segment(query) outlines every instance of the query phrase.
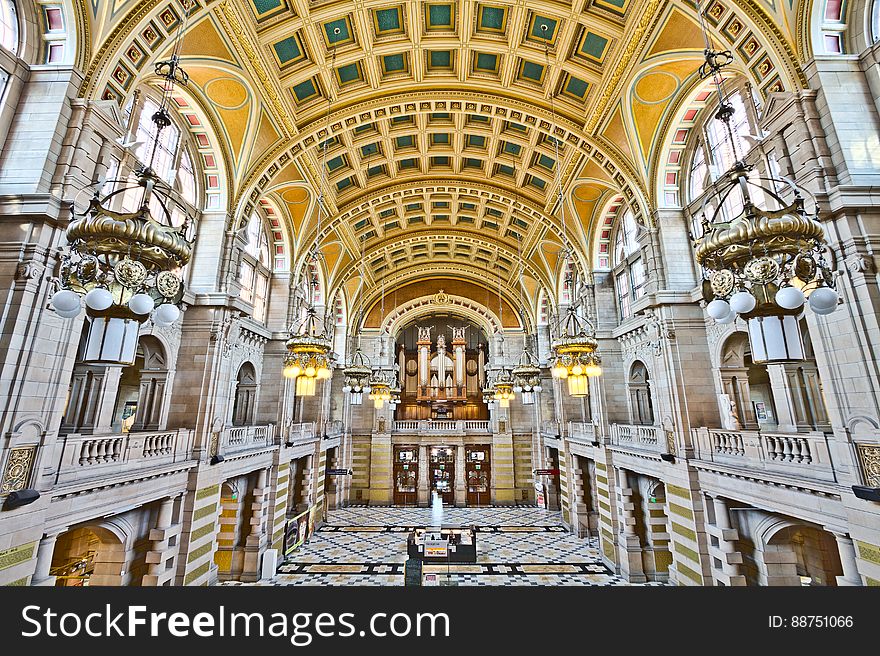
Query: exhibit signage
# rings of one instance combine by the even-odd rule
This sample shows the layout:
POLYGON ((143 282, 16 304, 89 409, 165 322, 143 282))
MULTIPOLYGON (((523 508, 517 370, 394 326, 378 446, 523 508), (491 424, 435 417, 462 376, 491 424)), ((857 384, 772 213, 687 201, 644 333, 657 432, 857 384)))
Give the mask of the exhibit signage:
POLYGON ((425 557, 447 557, 449 544, 447 540, 425 540, 424 547, 424 553, 425 557))

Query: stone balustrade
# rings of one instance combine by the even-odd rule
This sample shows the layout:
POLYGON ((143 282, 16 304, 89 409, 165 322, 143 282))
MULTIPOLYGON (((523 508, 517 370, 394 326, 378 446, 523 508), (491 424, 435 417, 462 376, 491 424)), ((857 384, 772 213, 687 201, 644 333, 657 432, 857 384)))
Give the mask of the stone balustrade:
POLYGON ((270 424, 264 425, 232 426, 225 429, 221 438, 221 454, 226 457, 244 452, 266 448, 275 445, 275 425, 270 424))
POLYGON ((568 438, 573 441, 587 444, 591 444, 597 440, 596 433, 596 428, 592 423, 582 422, 573 422, 568 422, 568 438))
POLYGON ((308 422, 304 423, 293 423, 288 426, 287 433, 287 443, 292 445, 310 442, 316 440, 316 426, 314 422, 308 422))
POLYGON ((490 433, 490 422, 486 420, 401 420, 392 422, 392 431, 396 433, 433 434, 441 433, 446 434, 465 434, 490 433))
POLYGON ((146 469, 192 460, 194 433, 188 429, 169 430, 101 435, 68 434, 59 445, 60 453, 55 484, 62 487, 85 481, 92 482, 98 478, 112 478, 116 480, 139 474, 146 469))
POLYGON ((667 449, 666 437, 661 426, 623 424, 615 423, 610 425, 609 433, 610 445, 655 453, 665 453, 667 449))
POLYGON ((758 471, 781 474, 824 482, 836 482, 836 476, 831 458, 826 435, 821 432, 799 433, 782 433, 758 431, 735 431, 719 429, 700 428, 691 430, 696 459, 758 471))

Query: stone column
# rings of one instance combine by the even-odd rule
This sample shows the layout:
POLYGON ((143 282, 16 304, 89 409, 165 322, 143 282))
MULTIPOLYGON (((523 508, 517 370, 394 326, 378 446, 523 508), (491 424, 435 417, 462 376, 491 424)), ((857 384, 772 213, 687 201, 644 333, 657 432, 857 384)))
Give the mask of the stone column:
POLYGON ((770 382, 770 386, 776 411, 778 430, 785 433, 796 433, 798 429, 807 427, 804 421, 805 414, 797 383, 797 363, 785 363, 783 364, 772 364, 767 366, 770 382))
POLYGON ((315 484, 314 477, 315 455, 309 455, 304 458, 305 463, 302 474, 302 502, 304 506, 304 510, 310 508, 314 501, 314 492, 315 484))
POLYGON ((589 487, 585 480, 586 472, 580 467, 580 458, 576 455, 570 453, 570 462, 572 501, 570 516, 571 527, 578 537, 586 537, 590 535, 589 518, 589 507, 585 500, 585 488, 589 487))
POLYGON ((455 506, 462 507, 467 505, 466 482, 466 467, 465 469, 466 457, 465 446, 461 444, 456 447, 455 466, 455 479, 454 494, 455 506))
POLYGON ((713 566, 713 577, 715 581, 727 586, 746 586, 746 579, 741 574, 742 555, 736 548, 736 542, 739 538, 738 531, 732 527, 727 501, 720 496, 711 497, 713 505, 715 518, 715 525, 708 525, 709 533, 718 540, 718 555, 722 564, 720 573, 713 566))
POLYGON ((755 430, 759 427, 751 400, 748 378, 748 369, 744 367, 721 367, 720 372, 724 392, 736 403, 739 410, 739 419, 744 430, 755 430))
POLYGON ((267 546, 268 541, 266 529, 268 498, 268 469, 260 469, 257 475, 256 485, 253 491, 253 501, 251 505, 250 524, 250 531, 245 541, 244 548, 244 556, 241 580, 247 582, 253 582, 259 580, 261 576, 261 557, 267 546))
POLYGON ((40 540, 37 553, 35 570, 30 583, 31 586, 41 586, 50 587, 55 585, 56 577, 50 575, 51 564, 57 539, 63 530, 58 532, 44 535, 40 540))
POLYGON ((418 451, 418 466, 417 495, 417 504, 420 506, 429 506, 431 502, 428 480, 429 462, 426 445, 420 445, 418 451))
POLYGON ((633 494, 627 470, 621 468, 617 470, 618 485, 617 492, 620 498, 620 531, 618 535, 618 550, 621 576, 631 583, 641 583, 647 580, 643 570, 642 549, 636 530, 635 506, 633 500, 633 494))
POLYGON ((150 532, 151 550, 146 554, 145 561, 148 565, 148 573, 142 577, 142 586, 158 586, 163 584, 162 578, 163 574, 167 574, 167 578, 171 578, 174 568, 166 568, 166 562, 171 551, 169 547, 169 538, 180 532, 174 529, 173 514, 175 497, 168 497, 162 500, 155 526, 150 532))
POLYGON ((864 585, 858 570, 856 553, 853 541, 849 536, 840 533, 832 532, 836 540, 843 572, 843 576, 836 576, 837 586, 860 586, 864 585))

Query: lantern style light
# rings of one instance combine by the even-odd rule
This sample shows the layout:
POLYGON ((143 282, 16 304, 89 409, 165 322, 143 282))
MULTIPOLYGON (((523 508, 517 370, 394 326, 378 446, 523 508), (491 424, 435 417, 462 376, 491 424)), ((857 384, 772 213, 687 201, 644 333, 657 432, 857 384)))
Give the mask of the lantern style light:
POLYGON ((310 306, 307 310, 305 316, 286 343, 288 352, 285 356, 283 374, 286 378, 296 380, 296 396, 314 396, 317 380, 325 380, 331 378, 332 374, 330 367, 330 354, 332 343, 314 308, 310 306))
POLYGON ((514 384, 514 378, 510 371, 502 367, 492 382, 493 395, 493 399, 498 402, 500 408, 508 408, 510 400, 515 399, 514 384))
POLYGON ((529 405, 534 403, 535 393, 541 391, 540 369, 537 359, 528 348, 524 348, 517 365, 512 371, 514 382, 513 391, 516 393, 521 393, 521 400, 524 405, 529 405))
MULTIPOLYGON (((719 324, 732 323, 738 315, 747 322, 753 362, 759 363, 797 361, 805 358, 799 319, 806 302, 817 315, 829 314, 837 308, 838 295, 834 288, 834 277, 824 258, 824 230, 816 211, 807 211, 801 188, 786 178, 761 178, 751 175, 752 167, 740 159, 712 187, 714 214, 702 218, 702 234, 695 239, 695 255, 705 274, 702 288, 707 313, 719 324), (732 219, 724 214, 725 207, 742 206, 741 213, 732 219), (761 190, 755 196, 769 207, 759 207, 753 199, 753 189, 761 190)), ((730 51, 718 52, 707 49, 700 75, 714 79, 720 102, 715 118, 726 124, 724 131, 730 141, 733 130, 730 125, 734 112, 724 93, 721 69, 734 61, 730 51)), ((736 144, 730 144, 736 155, 736 144)))
POLYGON ((582 397, 587 395, 589 386, 588 379, 602 374, 601 359, 597 351, 598 343, 589 324, 578 316, 574 306, 570 306, 565 321, 561 323, 558 336, 551 345, 554 357, 550 372, 553 377, 567 381, 569 396, 582 397))
POLYGON ((352 357, 351 363, 343 369, 344 380, 343 391, 350 394, 350 401, 352 405, 361 405, 364 392, 370 394, 370 379, 372 374, 372 370, 366 357, 359 346, 352 357))
POLYGON ((179 65, 179 57, 175 53, 169 60, 158 63, 155 68, 157 75, 165 80, 163 101, 151 118, 156 127, 150 162, 139 167, 134 173, 134 180, 112 180, 114 192, 101 196, 105 181, 98 184, 86 210, 71 220, 66 229, 67 247, 60 254, 60 290, 52 296, 51 305, 59 316, 72 319, 80 314, 84 297, 86 313, 90 320, 83 362, 94 365, 129 366, 135 361, 140 325, 151 318, 159 325, 170 325, 181 315, 178 307, 185 290, 180 271, 190 261, 194 243, 193 217, 180 195, 151 169, 161 132, 173 123, 167 108, 175 85, 188 83, 188 76, 179 65), (131 193, 140 194, 139 207, 132 212, 110 210, 119 198, 131 193))
POLYGON ((378 370, 373 373, 369 383, 370 390, 368 398, 374 402, 374 406, 377 410, 383 408, 385 403, 391 401, 392 395, 392 382, 388 374, 382 370, 378 370))

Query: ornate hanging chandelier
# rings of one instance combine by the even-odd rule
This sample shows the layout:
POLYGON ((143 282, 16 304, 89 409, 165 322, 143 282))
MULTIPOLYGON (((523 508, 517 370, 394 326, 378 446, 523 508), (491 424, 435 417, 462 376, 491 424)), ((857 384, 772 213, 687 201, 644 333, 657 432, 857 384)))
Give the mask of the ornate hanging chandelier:
POLYGON ((815 201, 812 213, 805 208, 804 191, 788 179, 750 175, 753 168, 737 156, 736 141, 731 123, 735 111, 725 92, 721 69, 734 61, 730 51, 719 52, 711 49, 708 34, 703 26, 706 41, 705 60, 700 72, 703 78, 711 76, 719 99, 719 108, 714 118, 724 123, 726 136, 737 160, 733 167, 712 186, 711 192, 714 211, 702 220, 702 234, 695 239, 695 256, 703 271, 702 291, 708 314, 720 324, 734 323, 738 315, 747 322, 753 362, 801 361, 805 356, 799 321, 806 303, 815 314, 831 314, 839 304, 833 275, 823 255, 826 244, 815 201), (733 219, 725 220, 724 211, 742 207, 733 219), (763 200, 764 207, 758 206, 756 199, 763 200))
POLYGON ((375 409, 381 409, 386 402, 390 402, 392 398, 392 382, 388 373, 380 369, 375 371, 370 379, 369 384, 370 390, 368 398, 373 401, 375 409))
POLYGON ((597 352, 598 343, 589 324, 577 315, 576 306, 570 306, 565 321, 560 323, 557 337, 551 346, 554 356, 550 371, 553 377, 567 380, 569 394, 574 397, 585 397, 588 393, 588 378, 602 375, 601 359, 597 352))
POLYGON ((498 402, 500 408, 508 408, 510 400, 515 399, 514 384, 514 380, 510 370, 502 367, 492 382, 493 400, 498 402))
POLYGON ((353 356, 350 364, 343 369, 344 381, 343 392, 350 394, 351 405, 361 405, 362 401, 362 397, 364 393, 369 394, 371 390, 370 385, 370 380, 372 373, 372 369, 366 357, 359 346, 353 356))
POLYGON ((325 327, 318 317, 315 308, 311 306, 307 309, 304 319, 286 342, 288 352, 285 358, 283 373, 285 377, 296 380, 296 396, 315 396, 317 379, 325 380, 331 378, 330 361, 331 341, 327 335, 325 327))
POLYGON ((514 393, 521 393, 521 397, 523 405, 529 405, 534 403, 535 393, 541 391, 540 376, 541 371, 537 359, 526 346, 521 355, 518 364, 512 371, 514 393))
MULTIPOLYGON (((326 380, 332 377, 331 362, 332 334, 327 325, 326 316, 320 321, 314 303, 314 290, 318 285, 317 272, 322 255, 320 248, 322 217, 326 210, 324 195, 326 184, 326 159, 330 129, 331 99, 329 95, 326 115, 327 135, 322 147, 321 175, 316 203, 317 207, 317 220, 315 241, 309 254, 309 264, 305 268, 306 290, 308 304, 305 315, 301 320, 298 326, 294 326, 286 343, 288 352, 285 357, 283 373, 285 377, 296 380, 296 396, 315 396, 317 379, 326 380)), ((334 48, 333 62, 336 53, 334 48)))
POLYGON ((52 296, 51 305, 59 316, 72 319, 80 314, 83 296, 89 323, 83 362, 95 365, 131 365, 135 362, 140 326, 150 318, 159 326, 172 325, 180 316, 179 305, 185 289, 180 270, 190 261, 194 243, 193 216, 177 192, 156 174, 152 167, 162 131, 173 123, 167 107, 176 84, 187 84, 188 77, 179 65, 177 52, 168 60, 156 64, 155 73, 165 80, 163 100, 151 119, 156 129, 149 162, 135 169, 134 180, 99 181, 86 211, 70 222, 66 230, 68 246, 60 255, 60 289, 52 296), (138 208, 132 212, 111 210, 121 199, 140 197, 138 208), (102 197, 101 192, 105 182, 113 183, 114 191, 102 197))

